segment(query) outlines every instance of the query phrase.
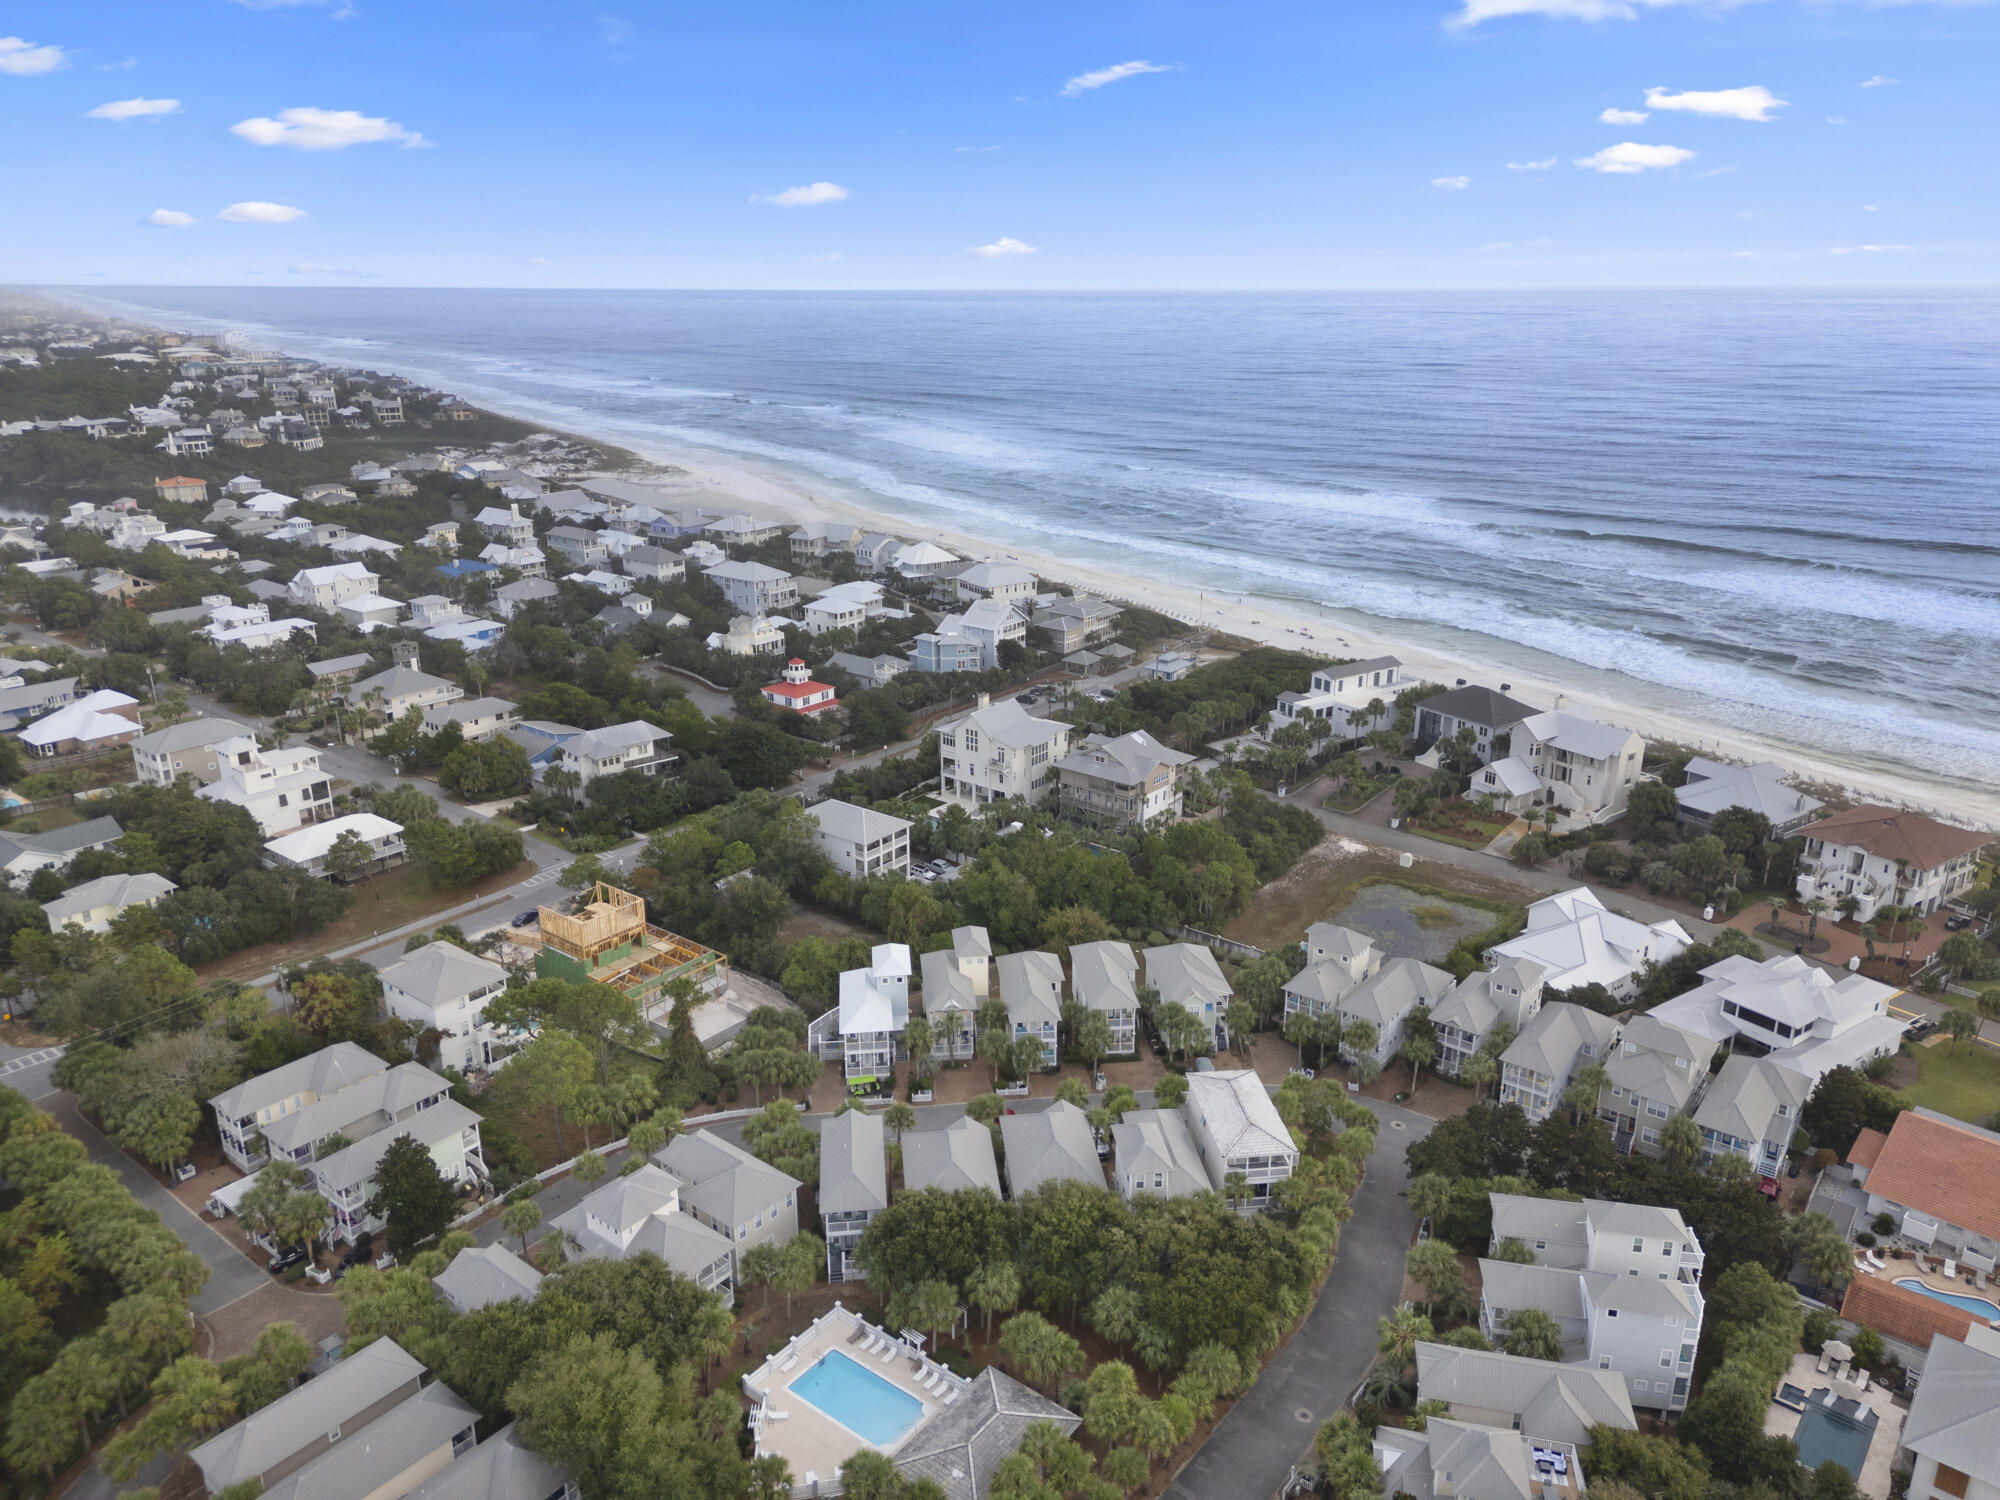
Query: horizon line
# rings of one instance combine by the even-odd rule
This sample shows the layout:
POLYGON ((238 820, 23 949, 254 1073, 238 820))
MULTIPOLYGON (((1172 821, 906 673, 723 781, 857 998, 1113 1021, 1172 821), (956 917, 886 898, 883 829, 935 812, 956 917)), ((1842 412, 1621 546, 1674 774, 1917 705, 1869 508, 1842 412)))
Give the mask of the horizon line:
POLYGON ((1939 281, 1677 282, 1363 284, 1296 285, 1263 287, 1226 285, 1007 287, 895 286, 876 287, 667 285, 545 285, 506 283, 430 283, 323 281, 300 279, 281 282, 137 282, 133 281, 0 283, 0 292, 101 291, 122 287, 155 290, 269 290, 615 292, 864 295, 956 294, 971 295, 1102 295, 1205 294, 1248 295, 1383 292, 1627 292, 1631 291, 2000 290, 2000 280, 1939 281))

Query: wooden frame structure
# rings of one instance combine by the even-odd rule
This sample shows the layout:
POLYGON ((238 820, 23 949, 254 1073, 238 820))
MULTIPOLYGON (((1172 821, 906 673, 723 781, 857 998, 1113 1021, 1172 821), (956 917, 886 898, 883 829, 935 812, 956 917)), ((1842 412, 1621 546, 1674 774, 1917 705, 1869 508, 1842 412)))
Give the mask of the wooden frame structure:
POLYGON ((582 913, 573 914, 545 905, 538 910, 543 944, 537 959, 537 975, 604 984, 634 998, 650 1021, 666 1008, 665 988, 683 978, 712 993, 721 991, 728 983, 728 960, 724 954, 648 923, 643 897, 603 882, 597 882, 582 913))

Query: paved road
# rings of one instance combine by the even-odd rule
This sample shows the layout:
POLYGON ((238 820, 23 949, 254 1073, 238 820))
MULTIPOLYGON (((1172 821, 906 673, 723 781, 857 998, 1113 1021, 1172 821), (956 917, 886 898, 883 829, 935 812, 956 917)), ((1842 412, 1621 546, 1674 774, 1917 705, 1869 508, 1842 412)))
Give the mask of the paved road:
POLYGON ((1405 1256, 1417 1223, 1403 1196, 1408 1183, 1403 1154, 1411 1141, 1427 1135, 1433 1122, 1393 1104, 1365 1101, 1384 1121, 1351 1217, 1344 1230, 1336 1263, 1302 1327, 1249 1391, 1232 1408, 1166 1493, 1166 1500, 1252 1500, 1276 1495, 1294 1463, 1307 1461, 1317 1426, 1342 1406, 1375 1358, 1377 1321, 1400 1301, 1405 1256))

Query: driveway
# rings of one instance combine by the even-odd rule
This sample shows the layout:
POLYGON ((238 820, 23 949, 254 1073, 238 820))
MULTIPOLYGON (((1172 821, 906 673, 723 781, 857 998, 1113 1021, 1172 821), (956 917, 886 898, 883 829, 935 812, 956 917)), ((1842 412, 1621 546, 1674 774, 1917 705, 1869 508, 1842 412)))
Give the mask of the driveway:
POLYGON ((1394 1309, 1402 1293, 1405 1257, 1417 1223, 1403 1195, 1407 1186, 1405 1148, 1428 1133, 1434 1122, 1392 1104, 1364 1101, 1384 1122, 1333 1269, 1301 1328, 1226 1416, 1165 1494, 1171 1500, 1256 1500, 1277 1494, 1294 1464, 1311 1461, 1311 1443, 1320 1423, 1342 1407, 1376 1356, 1376 1320, 1394 1309))

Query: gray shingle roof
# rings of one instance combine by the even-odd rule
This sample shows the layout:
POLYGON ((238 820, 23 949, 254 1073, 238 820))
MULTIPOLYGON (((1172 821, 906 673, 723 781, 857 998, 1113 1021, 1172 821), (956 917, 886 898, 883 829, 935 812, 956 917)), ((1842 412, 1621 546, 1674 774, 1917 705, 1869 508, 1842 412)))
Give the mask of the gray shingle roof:
POLYGON ((1072 996, 1080 1003, 1091 1010, 1137 1009, 1136 980, 1139 959, 1129 943, 1106 940, 1073 945, 1070 951, 1072 996))
POLYGON ((104 876, 75 886, 53 901, 42 904, 52 931, 73 916, 81 916, 100 906, 113 906, 121 910, 134 904, 148 903, 179 888, 175 883, 156 874, 143 873, 104 876))
POLYGON ((1102 1188, 1105 1180, 1085 1111, 1060 1099, 1039 1113, 1003 1115, 999 1122, 1006 1151, 1007 1177, 1013 1196, 1018 1198, 1046 1182, 1072 1180, 1102 1188))
POLYGON ((375 1493, 425 1457, 451 1445, 461 1433, 469 1437, 479 1417, 472 1407, 446 1386, 433 1383, 352 1433, 345 1433, 339 1443, 263 1491, 263 1500, 346 1500, 375 1493))
POLYGON ((681 1199, 720 1223, 733 1225, 748 1222, 755 1213, 784 1202, 802 1183, 711 1131, 701 1130, 677 1136, 653 1157, 655 1161, 683 1182, 681 1199))
POLYGON ((1423 700, 1416 707, 1421 711, 1429 711, 1470 723, 1501 729, 1517 724, 1538 711, 1498 691, 1481 686, 1469 686, 1446 691, 1423 700))
POLYGON ((902 1139, 905 1184, 907 1189, 936 1188, 948 1191, 983 1187, 1000 1197, 1000 1182, 990 1129, 967 1117, 960 1117, 941 1129, 910 1131, 902 1139))
POLYGON ((829 1119, 820 1130, 820 1175, 817 1200, 821 1213, 878 1211, 888 1206, 884 1122, 881 1116, 861 1110, 850 1110, 829 1119))
POLYGON ((498 1302, 516 1299, 532 1301, 544 1277, 502 1244, 463 1249, 439 1275, 433 1278, 433 1286, 460 1312, 470 1312, 498 1302))
POLYGON ((1209 1191, 1212 1184, 1182 1115, 1176 1110, 1132 1110, 1111 1128, 1115 1166, 1119 1173, 1143 1174, 1143 1190, 1170 1197, 1209 1191), (1164 1175, 1163 1185, 1157 1190, 1150 1185, 1155 1174, 1164 1175))
POLYGON ((1079 1416, 989 1366, 970 1382, 954 1403, 940 1410, 915 1429, 896 1454, 897 1469, 907 1477, 931 1477, 951 1500, 982 1500, 994 1468, 1017 1448, 1029 1424, 1049 1421, 1072 1433, 1080 1424, 1079 1416))
MULTIPOLYGON (((251 735, 255 732, 247 726, 228 718, 206 717, 188 720, 137 736, 130 744, 137 753, 164 754, 210 746, 231 738, 251 735)), ((368 659, 364 656, 359 659, 365 663, 368 659)))
POLYGON ((1902 1444, 1921 1455, 1964 1472, 1987 1486, 2000 1484, 2000 1355, 1940 1335, 1932 1342, 1923 1371, 1923 1380, 1912 1402, 1902 1435, 1902 1444))
POLYGON ((122 837, 122 828, 112 817, 99 817, 66 827, 42 833, 14 832, 0 835, 0 866, 9 863, 24 854, 51 855, 71 854, 122 837))
POLYGON ((1545 1005, 1530 1019, 1514 1042, 1502 1054, 1502 1062, 1554 1079, 1559 1084, 1567 1078, 1582 1046, 1587 1043, 1596 1048, 1592 1061, 1601 1061, 1620 1028, 1613 1018, 1568 1002, 1554 1002, 1545 1005))
POLYGON ((389 1064, 355 1043, 339 1042, 245 1081, 209 1099, 219 1116, 239 1119, 306 1090, 325 1096, 366 1078, 387 1071, 389 1064))
POLYGON ((434 1007, 506 980, 508 971, 502 966, 441 939, 428 944, 379 973, 384 985, 391 985, 415 999, 434 1007))
POLYGON ((1517 1415, 1521 1432, 1530 1438, 1584 1444, 1592 1425, 1606 1425, 1636 1432, 1637 1425, 1623 1377, 1617 1372, 1430 1343, 1417 1344, 1419 1400, 1445 1400, 1463 1420, 1464 1410, 1517 1415))
POLYGON ((567 1474, 518 1442, 512 1424, 458 1459, 409 1494, 408 1500, 547 1500, 563 1489, 567 1474))
POLYGON ((212 1491, 219 1491, 248 1479, 261 1477, 309 1444, 394 1392, 399 1386, 419 1380, 425 1367, 391 1339, 378 1339, 334 1365, 331 1369, 193 1449, 190 1455, 212 1491))

